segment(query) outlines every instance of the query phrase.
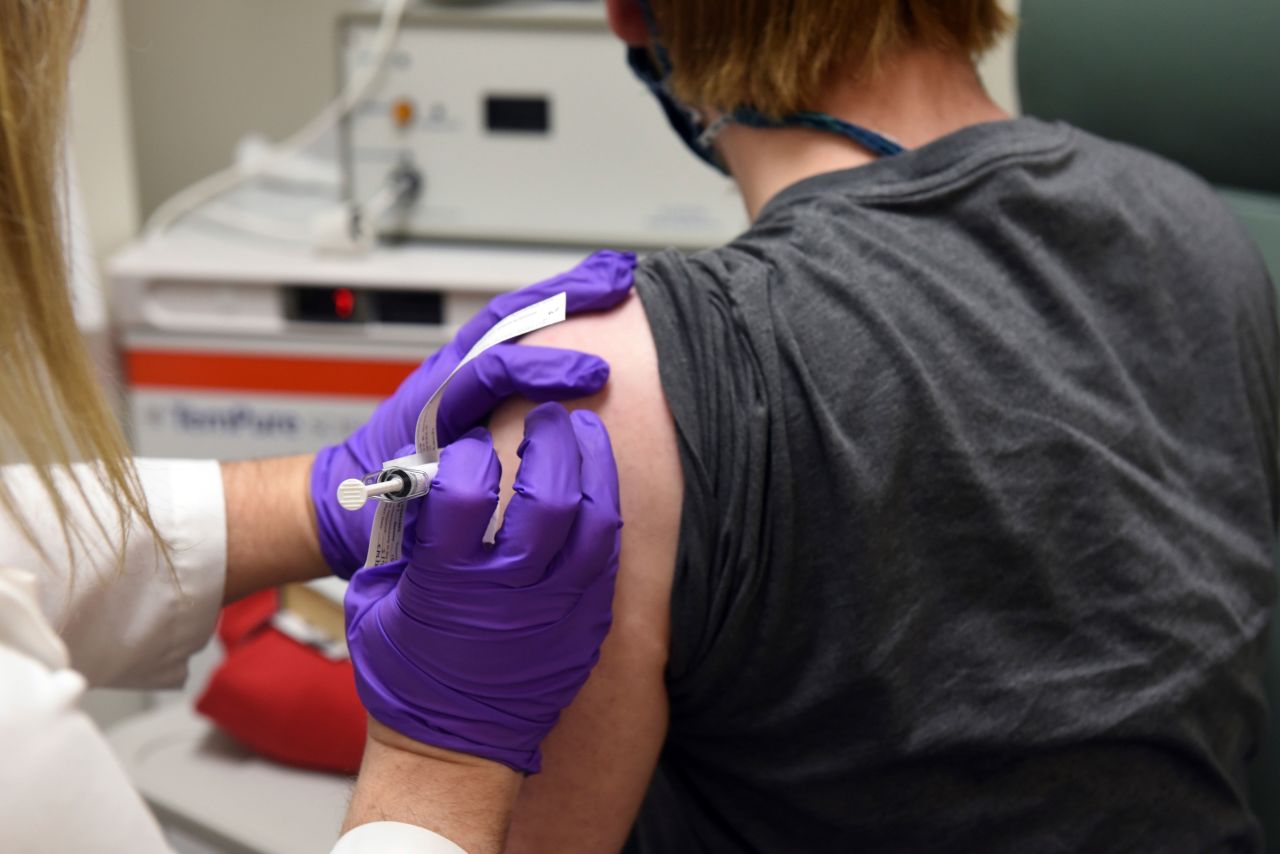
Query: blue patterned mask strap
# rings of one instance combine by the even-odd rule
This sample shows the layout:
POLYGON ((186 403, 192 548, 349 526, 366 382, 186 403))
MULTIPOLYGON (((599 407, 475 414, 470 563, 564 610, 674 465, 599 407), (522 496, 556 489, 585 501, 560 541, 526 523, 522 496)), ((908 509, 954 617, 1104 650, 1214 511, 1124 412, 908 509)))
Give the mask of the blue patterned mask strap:
POLYGON ((887 136, 858 125, 821 112, 805 111, 788 115, 776 120, 768 118, 749 108, 740 108, 731 114, 730 121, 753 127, 770 128, 803 128, 826 132, 846 137, 876 156, 890 156, 902 153, 906 149, 899 142, 887 136))
POLYGON ((660 38, 656 20, 653 14, 648 0, 636 0, 644 19, 651 42, 651 47, 657 66, 657 70, 664 79, 670 76, 672 69, 672 64, 665 47, 660 38))
POLYGON ((758 128, 802 128, 835 134, 847 138, 877 157, 897 155, 905 150, 901 144, 885 135, 821 112, 804 111, 773 119, 747 107, 738 108, 707 125, 697 111, 678 101, 670 91, 669 83, 673 66, 661 38, 648 0, 637 0, 651 39, 651 54, 644 48, 629 48, 628 61, 632 69, 658 99, 673 129, 694 154, 722 173, 728 174, 726 167, 717 155, 713 146, 714 137, 730 122, 758 128))

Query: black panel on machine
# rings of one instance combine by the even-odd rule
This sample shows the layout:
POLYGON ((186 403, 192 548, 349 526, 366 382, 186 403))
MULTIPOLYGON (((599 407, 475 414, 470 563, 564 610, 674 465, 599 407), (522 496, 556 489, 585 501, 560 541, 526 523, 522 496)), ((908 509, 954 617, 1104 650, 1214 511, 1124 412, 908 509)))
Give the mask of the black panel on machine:
POLYGON ((443 323, 443 299, 441 293, 398 290, 376 290, 338 286, 288 286, 285 290, 286 315, 289 320, 308 322, 349 324, 370 322, 404 324, 439 325, 443 323))
POLYGON ((440 293, 397 290, 380 290, 370 292, 376 301, 376 316, 381 323, 404 323, 434 325, 443 324, 443 301, 440 293))
POLYGON ((485 100, 485 117, 487 129, 491 132, 522 133, 534 133, 547 134, 550 129, 550 103, 546 97, 487 96, 485 100))

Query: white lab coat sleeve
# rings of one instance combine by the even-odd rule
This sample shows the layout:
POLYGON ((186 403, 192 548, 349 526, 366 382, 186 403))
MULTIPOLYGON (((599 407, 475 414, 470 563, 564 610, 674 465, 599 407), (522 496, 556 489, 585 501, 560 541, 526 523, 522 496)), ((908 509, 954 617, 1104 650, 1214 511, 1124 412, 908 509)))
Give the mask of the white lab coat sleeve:
POLYGON ((441 835, 415 825, 391 821, 379 821, 358 826, 344 834, 332 850, 331 854, 467 854, 464 850, 441 835))
POLYGON ((157 824, 94 724, 77 706, 86 686, 84 678, 69 668, 67 649, 49 624, 36 601, 37 578, 29 572, 0 568, 0 758, 0 851, 39 854, 79 851, 140 854, 170 851, 157 824))
MULTIPOLYGON (((100 854, 173 854, 163 833, 99 730, 78 706, 84 691, 84 677, 70 668, 67 649, 37 604, 37 578, 31 572, 0 567, 0 758, 0 851, 20 851, 24 854, 63 854, 67 851, 95 851, 100 854)), ((333 854, 467 854, 447 839, 424 828, 397 822, 375 822, 348 830, 334 847, 333 854)))
MULTIPOLYGON (((86 685, 84 677, 70 668, 69 651, 47 619, 37 599, 38 579, 32 572, 0 567, 0 794, 0 851, 39 854, 91 851, 100 854, 172 854, 163 833, 99 730, 78 706, 86 685)), ((355 828, 338 840, 332 854, 465 854, 462 848, 430 830, 396 822, 376 822, 355 828)))
POLYGON ((136 519, 131 521, 120 561, 120 522, 89 464, 76 464, 70 474, 59 472, 54 476, 74 522, 87 536, 67 547, 58 518, 31 466, 6 466, 0 473, 43 549, 32 547, 15 524, 0 514, 0 566, 17 566, 35 571, 41 609, 67 646, 71 666, 95 686, 153 689, 179 687, 186 678, 187 659, 207 642, 212 633, 223 594, 226 568, 226 518, 220 468, 215 461, 136 460, 147 503, 161 537, 171 546, 173 571, 163 561, 160 545, 136 519), (95 512, 102 521, 106 537, 93 521, 95 512))

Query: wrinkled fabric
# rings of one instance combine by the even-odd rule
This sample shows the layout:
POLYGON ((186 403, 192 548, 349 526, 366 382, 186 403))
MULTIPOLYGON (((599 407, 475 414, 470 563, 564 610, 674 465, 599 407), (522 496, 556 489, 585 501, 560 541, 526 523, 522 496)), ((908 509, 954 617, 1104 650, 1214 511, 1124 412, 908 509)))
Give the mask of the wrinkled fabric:
MULTIPOLYGON (((413 443, 415 427, 421 408, 472 347, 499 319, 561 292, 566 293, 568 314, 605 310, 619 304, 630 292, 635 259, 633 254, 601 250, 563 274, 498 297, 460 329, 452 341, 429 358, 407 378, 394 395, 382 403, 366 423, 341 443, 322 449, 316 456, 310 479, 322 554, 334 574, 347 578, 364 563, 376 508, 374 501, 355 513, 343 509, 335 502, 336 489, 343 480, 380 470, 385 461, 395 458, 397 450, 413 443)), ((512 395, 538 401, 560 400, 588 396, 601 390, 608 378, 609 366, 599 357, 567 350, 498 344, 465 366, 451 382, 441 402, 438 428, 441 443, 448 443, 482 421, 496 406, 512 395)), ((414 505, 409 506, 405 529, 412 529, 414 505)))
POLYGON ((586 412, 569 413, 558 404, 548 402, 527 416, 514 494, 492 547, 482 541, 498 502, 501 469, 488 432, 476 428, 442 451, 439 471, 418 513, 408 560, 357 571, 351 580, 345 603, 349 646, 360 698, 374 719, 418 741, 492 759, 529 774, 540 770, 539 744, 588 677, 609 627, 621 529, 617 474, 607 433, 596 415, 586 412))
POLYGON ((1261 678, 1266 626, 1275 598, 1276 463, 1280 358, 1273 291, 1257 249, 1209 187, 1175 165, 1060 125, 1027 119, 974 126, 897 157, 800 181, 772 198, 748 232, 728 246, 697 254, 659 253, 636 272, 679 442, 686 492, 671 606, 670 731, 630 852, 1259 851, 1258 829, 1246 806, 1243 768, 1257 748, 1265 718, 1261 678))

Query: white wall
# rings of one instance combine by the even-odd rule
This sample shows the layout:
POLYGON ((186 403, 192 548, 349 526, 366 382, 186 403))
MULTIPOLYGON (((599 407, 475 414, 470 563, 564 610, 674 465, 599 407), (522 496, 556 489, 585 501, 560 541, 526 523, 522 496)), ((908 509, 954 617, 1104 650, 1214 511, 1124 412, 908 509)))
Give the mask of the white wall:
MULTIPOLYGON (((988 91, 996 102, 1007 111, 1016 116, 1019 112, 1019 102, 1016 81, 1016 33, 1007 38, 984 58, 979 69, 988 91)), ((1003 6, 1016 15, 1020 7, 1020 0, 1004 0, 1003 6)))
POLYGON ((72 63, 70 89, 71 106, 70 131, 72 152, 78 166, 80 188, 95 255, 101 259, 136 234, 138 223, 137 177, 133 153, 133 141, 126 81, 122 20, 119 0, 93 0, 88 5, 89 15, 80 47, 72 63))
POLYGON ((338 11, 351 5, 347 0, 122 0, 128 76, 138 163, 138 194, 144 216, 172 193, 231 163, 236 142, 247 132, 257 131, 279 140, 298 127, 336 93, 336 18, 338 11))
MULTIPOLYGON (((77 318, 102 382, 110 389, 115 388, 118 366, 99 275, 102 261, 137 233, 138 209, 124 60, 119 0, 96 0, 88 4, 88 16, 79 46, 72 62, 69 87, 70 111, 68 122, 70 280, 77 318)), ((111 396, 112 403, 120 404, 118 396, 111 396)))

